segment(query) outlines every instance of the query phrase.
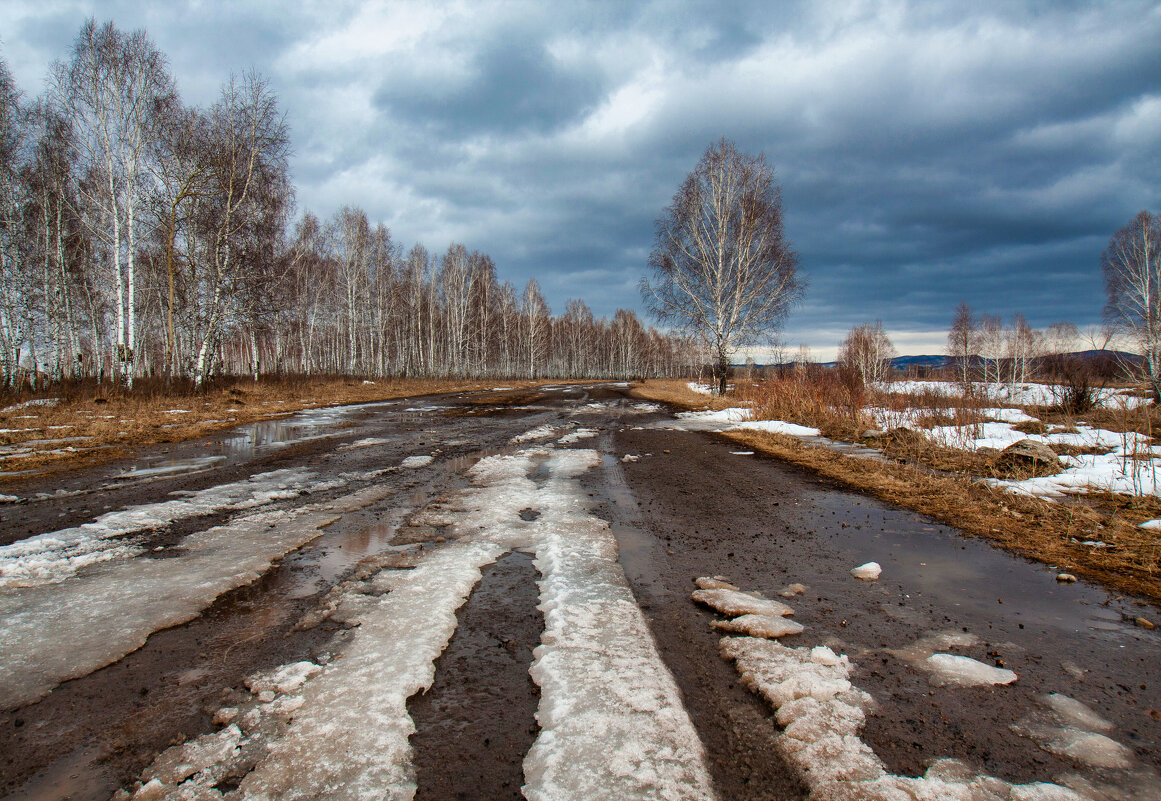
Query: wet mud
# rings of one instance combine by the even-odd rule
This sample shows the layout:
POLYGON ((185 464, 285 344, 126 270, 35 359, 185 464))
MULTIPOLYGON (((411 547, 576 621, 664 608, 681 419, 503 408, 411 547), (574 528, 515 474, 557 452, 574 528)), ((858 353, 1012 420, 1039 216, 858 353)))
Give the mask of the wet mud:
POLYGON ((327 626, 304 632, 291 632, 292 627, 313 604, 313 598, 288 599, 300 582, 294 567, 285 563, 252 584, 224 595, 192 623, 155 633, 141 649, 96 672, 62 684, 40 702, 0 715, 0 793, 11 799, 69 799, 73 801, 105 801, 120 787, 129 783, 158 753, 169 746, 213 730, 212 718, 228 688, 243 688, 243 680, 252 673, 303 659, 315 659, 328 650, 338 627, 327 626))
POLYGON ((538 608, 537 574, 530 555, 512 551, 483 572, 482 579, 466 603, 459 609, 456 633, 436 664, 435 681, 426 693, 412 698, 408 708, 418 730, 411 740, 418 789, 416 801, 450 801, 462 799, 520 799, 523 780, 522 762, 538 731, 535 715, 540 692, 529 676, 533 648, 538 644, 545 622, 538 608))
MULTIPOLYGON (((606 482, 622 471, 629 493, 595 489, 622 545, 621 559, 666 660, 687 697, 711 755, 718 749, 697 708, 717 656, 717 634, 708 626, 714 615, 689 601, 695 576, 723 574, 741 587, 774 597, 791 582, 809 585, 806 594, 789 600, 807 631, 784 642, 795 645, 826 644, 850 656, 855 666, 852 682, 873 695, 880 706, 862 735, 893 773, 915 776, 937 758, 958 757, 979 770, 1012 782, 1049 781, 1078 767, 1071 760, 1051 754, 1011 729, 1030 710, 1040 709, 1045 693, 1060 692, 1079 699, 1116 725, 1112 736, 1131 748, 1143 765, 1160 766, 1161 723, 1149 713, 1161 705, 1161 684, 1152 680, 1150 665, 1161 656, 1161 639, 1122 620, 1136 605, 1086 585, 1057 585, 1052 570, 1013 557, 912 513, 892 508, 774 460, 729 454, 733 446, 708 434, 624 429, 615 436, 615 453, 643 454, 639 461, 606 468, 606 482), (939 688, 914 663, 897 655, 929 631, 972 632, 979 644, 951 650, 990 664, 1000 663, 1019 674, 1017 683, 1008 687, 939 688), (882 580, 862 583, 849 575, 850 568, 873 559, 884 565, 882 580)), ((731 669, 711 682, 723 686, 737 679, 731 669)))

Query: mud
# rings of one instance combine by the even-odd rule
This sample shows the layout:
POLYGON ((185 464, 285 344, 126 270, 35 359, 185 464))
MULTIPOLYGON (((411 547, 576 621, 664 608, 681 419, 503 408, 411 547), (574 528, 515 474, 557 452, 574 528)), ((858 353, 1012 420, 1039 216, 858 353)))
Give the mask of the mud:
POLYGON ((153 634, 142 648, 110 666, 59 686, 43 701, 0 715, 0 791, 13 799, 69 799, 73 801, 105 801, 168 746, 213 730, 212 717, 228 688, 241 688, 246 675, 300 659, 314 659, 327 650, 337 627, 332 626, 305 632, 291 632, 292 625, 314 604, 311 598, 288 600, 284 595, 299 583, 293 566, 285 565, 266 574, 261 580, 223 596, 192 623, 153 634))
MULTIPOLYGON (((1158 766, 1161 725, 1148 712, 1161 706, 1161 684, 1151 681, 1149 664, 1161 656, 1161 639, 1122 620, 1135 604, 1086 585, 1057 586, 1052 570, 1017 559, 914 514, 886 506, 771 459, 730 455, 731 445, 706 434, 650 430, 623 430, 615 436, 615 453, 653 454, 636 462, 606 466, 606 479, 613 487, 621 470, 629 492, 604 491, 603 513, 616 523, 624 566, 642 606, 650 613, 656 638, 696 717, 702 696, 721 694, 733 675, 706 680, 717 657, 717 634, 709 634, 713 614, 689 602, 695 576, 721 573, 743 588, 774 596, 792 582, 807 584, 809 591, 789 601, 806 630, 794 644, 827 644, 850 655, 856 667, 852 680, 881 704, 862 735, 893 772, 916 776, 938 757, 957 757, 990 774, 1013 782, 1046 781, 1074 769, 1073 762, 1052 755, 1010 729, 1045 693, 1060 692, 1076 697, 1116 723, 1114 737, 1130 747, 1144 764, 1158 766), (981 642, 954 652, 1016 670, 1020 681, 1008 688, 933 688, 926 674, 892 652, 913 644, 925 631, 971 631, 981 642), (884 564, 883 580, 867 583, 854 580, 847 571, 872 558, 884 564)), ((706 744, 712 753, 719 748, 710 736, 706 744)))
MULTIPOLYGON (((773 746, 778 729, 766 704, 740 685, 733 665, 720 658, 713 613, 689 601, 695 576, 720 574, 772 598, 792 582, 809 586, 805 594, 788 600, 806 630, 788 643, 829 645, 852 658, 855 683, 879 702, 862 735, 893 772, 917 776, 936 758, 954 756, 1009 782, 1049 781, 1078 767, 1014 732, 1011 725, 1042 707, 1042 695, 1056 691, 1078 699, 1115 724, 1111 736, 1130 747, 1140 764, 1161 768, 1161 685, 1152 675, 1161 656, 1161 635, 1131 625, 1141 607, 1086 584, 1058 585, 1051 569, 1017 559, 911 512, 895 509, 771 459, 731 454, 738 447, 711 434, 637 427, 665 415, 622 414, 612 409, 573 414, 579 403, 620 400, 625 388, 608 386, 433 398, 346 412, 325 438, 297 440, 284 423, 265 427, 290 441, 275 445, 227 443, 237 432, 152 449, 134 463, 181 463, 220 453, 228 457, 203 471, 121 479, 131 462, 9 482, 5 491, 31 498, 27 504, 0 506, 0 543, 89 521, 106 510, 159 500, 282 467, 311 467, 324 480, 339 473, 354 477, 342 488, 277 502, 288 507, 387 483, 395 493, 384 502, 350 513, 253 584, 223 596, 190 623, 153 634, 144 647, 104 669, 62 685, 36 704, 0 716, 0 795, 29 799, 106 799, 168 745, 214 730, 212 714, 256 670, 339 652, 348 633, 333 622, 298 632, 292 626, 364 558, 405 541, 424 543, 444 534, 438 528, 407 526, 410 513, 466 484, 464 471, 484 455, 511 451, 510 437, 544 424, 597 429, 601 436, 577 444, 602 450, 603 465, 581 477, 596 513, 611 522, 624 570, 702 739, 720 798, 753 799, 804 797, 804 787, 773 746), (936 688, 903 652, 927 632, 971 632, 979 642, 953 651, 1017 671, 1020 680, 1009 688, 936 688), (849 568, 872 559, 883 565, 883 578, 870 584, 850 578, 849 568), (414 454, 435 454, 431 467, 382 473, 414 454), (373 447, 341 448, 365 436, 389 440, 373 447)), ((432 689, 409 704, 418 729, 412 740, 420 799, 520 798, 523 757, 536 734, 537 691, 527 672, 543 626, 531 558, 512 553, 490 568, 458 615, 459 628, 438 663, 432 689)), ((230 519, 226 512, 174 524, 152 533, 153 558, 178 554, 187 534, 230 519)), ((542 484, 549 472, 543 464, 529 478, 542 484)))
POLYGON ((528 673, 545 621, 538 610, 537 575, 530 556, 513 551, 486 570, 471 597, 458 612, 459 625, 449 645, 436 664, 436 679, 426 694, 414 697, 408 707, 418 731, 411 739, 418 787, 417 801, 449 801, 453 799, 522 799, 522 760, 538 732, 535 716, 539 694, 528 673))

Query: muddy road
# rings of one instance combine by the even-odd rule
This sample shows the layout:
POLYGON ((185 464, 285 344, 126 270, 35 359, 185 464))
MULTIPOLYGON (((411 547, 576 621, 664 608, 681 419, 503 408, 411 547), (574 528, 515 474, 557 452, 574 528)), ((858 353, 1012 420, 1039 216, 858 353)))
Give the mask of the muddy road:
POLYGON ((1156 610, 1084 583, 1060 584, 1053 569, 1017 559, 913 513, 893 508, 736 446, 655 406, 631 399, 624 384, 440 396, 309 412, 146 453, 120 463, 5 487, 22 502, 0 505, 0 794, 13 799, 410 798, 428 799, 1161 798, 1161 636, 1132 622, 1156 610), (877 581, 856 580, 850 569, 873 560, 883 568, 877 581), (795 623, 802 629, 775 640, 750 634, 795 623), (703 602, 692 601, 696 578, 717 576, 703 602))

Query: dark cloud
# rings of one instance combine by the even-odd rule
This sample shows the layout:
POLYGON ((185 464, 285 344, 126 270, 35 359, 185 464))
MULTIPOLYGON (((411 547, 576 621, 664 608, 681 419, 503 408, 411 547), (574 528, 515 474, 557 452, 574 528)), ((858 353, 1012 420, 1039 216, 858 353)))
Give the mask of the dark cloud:
POLYGON ((766 153, 783 184, 788 226, 810 288, 785 333, 792 345, 805 338, 825 354, 852 324, 878 318, 909 342, 938 342, 958 301, 1007 317, 1020 312, 1039 327, 1064 318, 1085 326, 1099 321, 1104 298, 1097 260, 1110 235, 1141 209, 1161 207, 1161 61, 1155 56, 1161 20, 1153 4, 1136 0, 915 3, 837 0, 827 2, 475 4, 466 8, 344 2, 321 7, 200 2, 157 4, 80 0, 56 6, 14 1, 0 5, 3 52, 26 92, 37 93, 46 64, 65 55, 84 16, 93 12, 126 28, 145 27, 168 55, 182 91, 192 102, 207 103, 227 74, 256 66, 279 91, 293 128, 300 204, 325 217, 344 203, 361 204, 405 245, 420 239, 435 253, 455 239, 492 254, 503 277, 519 287, 534 276, 557 311, 572 297, 583 297, 599 316, 640 304, 634 286, 645 270, 655 219, 708 144, 725 134, 746 150, 766 153))
POLYGON ((598 71, 590 67, 571 69, 556 63, 542 43, 523 31, 506 31, 500 37, 475 54, 465 75, 446 82, 427 80, 419 76, 389 75, 375 95, 374 101, 385 113, 404 118, 438 135, 460 139, 489 135, 500 136, 533 132, 543 133, 582 120, 605 94, 605 81, 598 71))

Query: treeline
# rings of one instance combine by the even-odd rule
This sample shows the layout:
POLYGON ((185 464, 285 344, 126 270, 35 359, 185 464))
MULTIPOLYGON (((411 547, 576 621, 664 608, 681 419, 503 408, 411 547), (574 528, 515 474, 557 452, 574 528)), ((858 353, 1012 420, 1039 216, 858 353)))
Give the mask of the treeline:
POLYGON ((692 344, 646 328, 631 311, 618 311, 612 320, 596 319, 582 300, 569 301, 564 314, 553 316, 534 279, 520 291, 499 279, 491 257, 455 243, 439 256, 418 245, 405 249, 358 207, 345 207, 325 222, 306 211, 296 222, 287 122, 267 81, 255 74, 229 78, 210 108, 184 106, 163 57, 144 31, 127 34, 89 19, 81 29, 67 60, 53 64, 44 95, 26 102, 0 57, 0 381, 4 386, 85 378, 131 383, 142 374, 181 377, 200 384, 215 374, 332 373, 372 376, 619 377, 676 373, 697 360, 692 344))

